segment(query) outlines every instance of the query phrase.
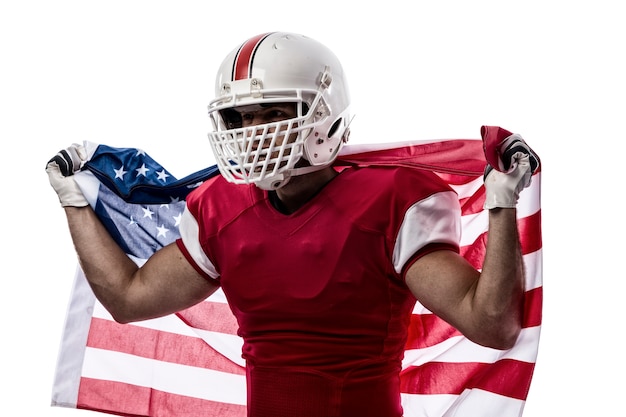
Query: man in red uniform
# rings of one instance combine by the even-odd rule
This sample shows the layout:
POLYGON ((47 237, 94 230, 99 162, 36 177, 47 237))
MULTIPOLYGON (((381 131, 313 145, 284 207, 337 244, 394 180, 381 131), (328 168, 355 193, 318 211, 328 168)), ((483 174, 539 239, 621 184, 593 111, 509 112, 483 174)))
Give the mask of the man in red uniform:
POLYGON ((61 151, 46 165, 50 180, 66 212, 70 230, 83 270, 96 296, 118 322, 126 323, 174 313, 200 302, 221 287, 237 320, 247 366, 248 414, 253 417, 402 417, 399 377, 410 315, 416 300, 477 343, 497 349, 511 348, 520 332, 524 276, 516 225, 517 194, 530 183, 534 155, 517 134, 506 139, 498 148, 506 160, 485 176, 489 222, 489 238, 483 270, 477 271, 459 255, 460 211, 456 194, 433 173, 404 167, 336 167, 332 164, 349 135, 350 102, 342 65, 328 48, 309 38, 291 33, 267 33, 249 39, 227 56, 217 74, 216 97, 208 107, 214 130, 208 135, 222 176, 212 178, 189 195, 180 226, 181 239, 157 252, 140 268, 111 240, 71 177, 88 156, 78 144, 61 151))

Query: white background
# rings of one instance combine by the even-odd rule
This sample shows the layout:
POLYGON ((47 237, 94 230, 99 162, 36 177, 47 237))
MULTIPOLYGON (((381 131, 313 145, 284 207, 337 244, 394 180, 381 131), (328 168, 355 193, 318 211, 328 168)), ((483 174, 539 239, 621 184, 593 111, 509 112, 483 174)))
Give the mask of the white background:
POLYGON ((303 33, 328 45, 340 57, 350 78, 355 115, 352 143, 438 138, 478 138, 481 124, 498 125, 523 135, 543 161, 544 317, 538 362, 524 416, 616 415, 621 408, 625 367, 620 335, 623 331, 624 254, 623 159, 626 80, 624 15, 617 1, 421 1, 260 0, 223 1, 37 1, 1 1, 0 6, 0 135, 2 148, 0 170, 4 203, 0 205, 4 248, 2 252, 0 373, 4 388, 0 392, 1 415, 19 416, 88 417, 98 413, 49 407, 54 368, 76 261, 63 214, 44 172, 45 162, 58 150, 82 139, 110 145, 142 148, 179 178, 213 163, 206 133, 210 127, 205 108, 213 94, 214 74, 223 57, 243 40, 265 31, 283 30, 303 33))

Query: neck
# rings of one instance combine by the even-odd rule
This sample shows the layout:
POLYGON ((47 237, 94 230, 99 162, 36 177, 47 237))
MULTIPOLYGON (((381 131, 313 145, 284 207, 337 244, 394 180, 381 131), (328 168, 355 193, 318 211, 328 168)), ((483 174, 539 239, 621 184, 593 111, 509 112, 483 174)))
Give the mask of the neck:
POLYGON ((324 186, 338 174, 331 166, 321 170, 306 174, 292 177, 286 185, 276 190, 276 194, 282 205, 282 207, 287 214, 293 213, 301 207, 320 191, 324 186))

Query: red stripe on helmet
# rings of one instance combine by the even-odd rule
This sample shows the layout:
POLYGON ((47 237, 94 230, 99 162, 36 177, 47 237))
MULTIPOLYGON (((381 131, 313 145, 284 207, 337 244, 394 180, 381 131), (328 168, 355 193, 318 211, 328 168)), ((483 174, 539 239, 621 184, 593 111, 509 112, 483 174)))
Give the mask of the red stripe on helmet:
POLYGON ((251 78, 252 63, 256 50, 264 39, 272 33, 264 33, 249 39, 241 46, 235 58, 233 70, 233 81, 242 79, 251 78))

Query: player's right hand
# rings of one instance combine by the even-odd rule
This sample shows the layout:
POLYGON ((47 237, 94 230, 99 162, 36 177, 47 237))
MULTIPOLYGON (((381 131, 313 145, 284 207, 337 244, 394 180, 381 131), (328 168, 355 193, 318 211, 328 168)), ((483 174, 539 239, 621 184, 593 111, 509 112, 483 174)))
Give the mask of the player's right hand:
POLYGON ((87 153, 83 145, 73 144, 71 146, 60 151, 48 161, 46 168, 51 186, 57 193, 61 206, 83 207, 89 204, 77 184, 74 178, 74 173, 80 170, 87 159, 87 153))

